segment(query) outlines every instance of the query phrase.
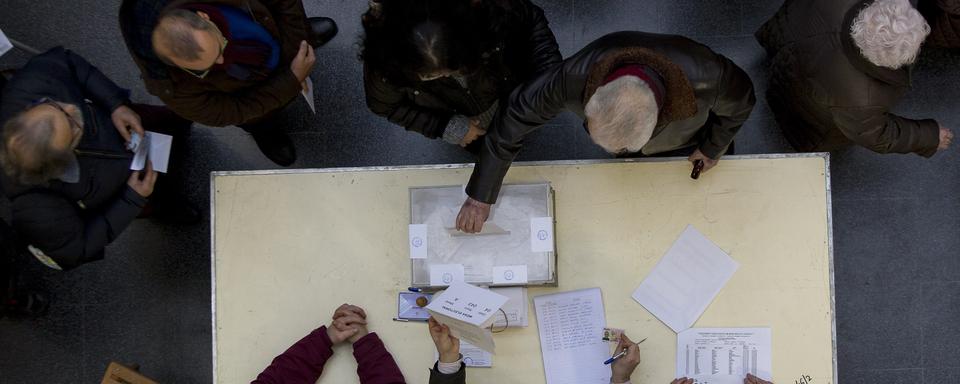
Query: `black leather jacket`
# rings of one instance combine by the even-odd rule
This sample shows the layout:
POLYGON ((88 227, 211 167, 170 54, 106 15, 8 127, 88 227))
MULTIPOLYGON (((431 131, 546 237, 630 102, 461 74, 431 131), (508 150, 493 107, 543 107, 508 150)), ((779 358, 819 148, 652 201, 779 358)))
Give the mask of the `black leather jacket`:
POLYGON ((126 150, 123 138, 112 124, 111 112, 128 101, 128 91, 119 87, 83 58, 59 46, 35 57, 11 79, 0 98, 0 124, 4 123, 37 100, 45 97, 58 101, 75 105, 82 110, 84 118, 84 133, 76 152, 81 171, 79 183, 69 183, 53 180, 44 186, 32 186, 20 185, 1 172, 4 192, 11 201, 12 226, 25 241, 42 251, 64 269, 70 269, 84 263, 101 259, 105 246, 114 240, 140 213, 147 201, 127 185, 133 153, 126 150))
POLYGON ((535 75, 561 63, 562 59, 556 40, 541 9, 528 0, 508 0, 511 18, 504 23, 503 30, 507 32, 495 39, 484 53, 485 60, 478 74, 471 77, 466 90, 456 80, 447 77, 434 80, 409 83, 389 78, 368 63, 364 64, 364 81, 367 105, 371 111, 408 130, 417 132, 429 138, 437 138, 442 136, 451 117, 458 115, 473 117, 482 113, 499 100, 506 97, 517 86, 535 75))
POLYGON ((723 154, 752 110, 755 100, 752 82, 745 72, 728 59, 699 43, 681 36, 627 31, 609 34, 594 41, 556 67, 540 75, 515 90, 487 133, 478 161, 466 190, 469 196, 481 202, 495 203, 504 176, 521 148, 524 137, 566 109, 584 118, 584 106, 607 75, 624 64, 643 64, 651 67, 663 77, 666 95, 653 135, 642 151, 648 155, 696 146, 708 157, 717 158, 723 154))

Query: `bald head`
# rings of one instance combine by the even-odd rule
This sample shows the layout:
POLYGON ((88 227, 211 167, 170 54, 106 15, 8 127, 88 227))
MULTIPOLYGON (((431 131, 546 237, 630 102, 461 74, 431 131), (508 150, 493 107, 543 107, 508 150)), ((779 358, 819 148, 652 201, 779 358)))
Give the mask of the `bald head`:
POLYGON ((156 54, 164 61, 171 65, 187 69, 200 71, 205 70, 222 61, 220 54, 222 42, 222 36, 216 27, 205 13, 181 9, 174 9, 164 13, 160 18, 152 34, 152 43, 156 54))
POLYGON ((77 107, 69 104, 57 103, 60 108, 47 104, 37 105, 17 115, 4 124, 2 136, 0 136, 0 162, 6 174, 23 185, 38 185, 61 176, 73 159, 73 150, 82 135, 82 128, 73 127, 71 119, 79 123, 83 121, 82 113, 77 107))

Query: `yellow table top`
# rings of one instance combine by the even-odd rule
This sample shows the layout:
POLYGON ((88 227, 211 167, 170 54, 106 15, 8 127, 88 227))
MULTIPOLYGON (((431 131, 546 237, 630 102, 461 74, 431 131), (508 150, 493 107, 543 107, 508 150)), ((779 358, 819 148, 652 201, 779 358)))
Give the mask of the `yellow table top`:
MULTIPOLYGON (((492 368, 468 368, 468 384, 543 383, 544 377, 532 297, 547 293, 601 286, 608 325, 625 329, 633 339, 648 338, 641 346, 642 362, 633 375, 633 382, 665 384, 674 378, 677 335, 630 297, 635 289, 686 226, 691 223, 741 265, 694 327, 772 327, 774 382, 791 383, 807 374, 816 383, 835 383, 835 361, 831 231, 828 157, 823 154, 727 157, 697 181, 689 178, 689 162, 674 159, 542 162, 513 165, 505 183, 550 182, 556 192, 556 223, 559 288, 530 288, 530 327, 496 334, 497 349, 492 368)), ((212 179, 213 243, 214 376, 217 383, 249 383, 277 355, 318 326, 329 323, 334 309, 345 301, 366 308, 370 331, 379 333, 410 383, 426 383, 435 352, 424 323, 395 323, 397 293, 410 285, 407 233, 410 187, 464 184, 473 169, 468 165, 453 165, 214 173, 212 179)), ((326 365, 321 383, 358 383, 351 346, 342 345, 326 365)))

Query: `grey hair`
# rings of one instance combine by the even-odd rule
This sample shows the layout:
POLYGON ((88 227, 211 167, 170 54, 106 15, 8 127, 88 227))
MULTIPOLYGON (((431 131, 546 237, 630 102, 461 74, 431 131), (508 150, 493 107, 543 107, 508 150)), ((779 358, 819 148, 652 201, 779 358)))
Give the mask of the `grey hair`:
POLYGON ((27 116, 28 109, 13 117, 4 124, 3 131, 0 135, 0 164, 6 175, 23 185, 44 185, 50 180, 60 177, 65 171, 73 159, 73 148, 61 149, 54 148, 51 144, 54 132, 54 116, 31 117, 27 116))
POLYGON ((878 0, 861 10, 851 25, 850 32, 855 44, 866 59, 877 66, 896 69, 914 62, 920 50, 921 45, 931 30, 929 25, 920 13, 910 4, 909 0, 878 0))
POLYGON ((184 60, 198 60, 203 49, 196 40, 194 36, 194 31, 211 31, 215 28, 210 22, 200 16, 195 12, 183 9, 174 9, 166 12, 160 17, 152 35, 152 41, 155 53, 163 60, 169 63, 169 59, 165 57, 157 49, 158 42, 163 42, 170 55, 176 58, 184 60))
POLYGON ((589 133, 594 142, 610 153, 637 152, 648 142, 658 121, 658 107, 655 95, 647 83, 635 76, 623 76, 598 88, 588 101, 584 111, 587 119, 589 133))

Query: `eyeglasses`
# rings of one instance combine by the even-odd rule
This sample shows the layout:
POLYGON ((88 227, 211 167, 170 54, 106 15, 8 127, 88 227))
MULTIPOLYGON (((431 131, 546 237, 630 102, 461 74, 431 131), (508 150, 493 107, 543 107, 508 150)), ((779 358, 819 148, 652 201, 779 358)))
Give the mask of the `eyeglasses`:
POLYGON ((217 58, 211 66, 204 70, 194 70, 181 67, 177 66, 184 71, 198 78, 202 79, 206 77, 216 63, 223 55, 226 47, 228 43, 228 41, 223 35, 219 28, 211 20, 205 20, 211 24, 218 35, 221 43, 219 48, 220 50, 217 58))
POLYGON ((29 106, 28 109, 41 105, 48 105, 56 109, 65 115, 70 125, 73 139, 70 146, 74 147, 78 144, 83 130, 83 125, 79 122, 57 102, 49 98, 45 97, 36 101, 29 106))

